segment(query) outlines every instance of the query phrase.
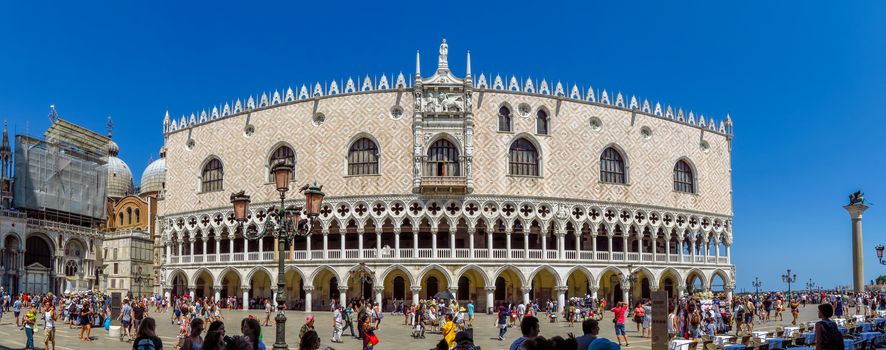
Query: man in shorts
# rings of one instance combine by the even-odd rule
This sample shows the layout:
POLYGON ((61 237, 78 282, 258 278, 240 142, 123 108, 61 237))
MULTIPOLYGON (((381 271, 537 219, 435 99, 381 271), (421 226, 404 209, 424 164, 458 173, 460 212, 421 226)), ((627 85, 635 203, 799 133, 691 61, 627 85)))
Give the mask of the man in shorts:
POLYGON ((18 297, 13 304, 13 311, 16 322, 16 326, 20 328, 20 314, 22 307, 22 302, 21 297, 18 297))
POLYGON ((467 321, 466 325, 469 327, 472 327, 472 322, 474 318, 475 307, 471 300, 469 300, 467 306, 467 321))
POLYGON ((129 340, 133 339, 131 330, 132 320, 132 308, 128 299, 124 299, 123 304, 120 315, 118 317, 122 324, 121 331, 121 337, 127 336, 129 340))
POLYGON ((52 350, 55 350, 56 341, 55 340, 55 322, 58 316, 51 300, 47 300, 44 304, 43 315, 44 313, 44 349, 50 349, 49 344, 52 343, 52 350))

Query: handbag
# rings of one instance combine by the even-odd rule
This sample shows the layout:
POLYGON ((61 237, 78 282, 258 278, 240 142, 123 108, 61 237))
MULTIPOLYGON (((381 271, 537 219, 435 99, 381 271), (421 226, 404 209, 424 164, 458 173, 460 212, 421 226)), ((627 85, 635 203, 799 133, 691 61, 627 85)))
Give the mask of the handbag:
POLYGON ((373 346, 379 343, 379 340, 377 336, 373 333, 369 333, 368 344, 373 346))

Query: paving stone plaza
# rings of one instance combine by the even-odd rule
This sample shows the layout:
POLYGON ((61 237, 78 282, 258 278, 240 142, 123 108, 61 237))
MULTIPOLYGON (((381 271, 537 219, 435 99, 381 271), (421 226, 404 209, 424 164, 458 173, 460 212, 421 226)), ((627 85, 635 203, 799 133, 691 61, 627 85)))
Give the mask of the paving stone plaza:
MULTIPOLYGON (((432 349, 442 337, 440 334, 426 333, 426 339, 415 339, 410 336, 411 329, 403 324, 403 315, 386 314, 378 334, 380 339, 378 349, 400 349, 419 350, 432 349)), ((65 350, 104 349, 131 349, 132 343, 121 343, 119 338, 110 338, 104 329, 98 329, 91 332, 96 341, 86 343, 79 340, 77 331, 64 326, 57 330, 58 349, 65 350)), ((503 342, 497 340, 498 330, 494 325, 495 319, 488 315, 478 315, 474 325, 474 343, 485 349, 507 349, 511 342, 518 337, 520 332, 518 327, 510 328, 503 342)), ((343 337, 344 343, 336 344, 330 342, 331 332, 331 312, 316 312, 315 317, 315 326, 325 346, 330 346, 338 350, 361 349, 359 341, 348 336, 343 337)), ((23 349, 25 342, 25 335, 12 321, 11 314, 5 314, 0 322, 0 347, 11 349, 23 349)), ((169 323, 170 314, 152 315, 158 320, 158 333, 162 339, 164 349, 172 349, 175 343, 178 327, 169 323)), ((570 332, 577 336, 581 334, 581 326, 577 323, 571 328, 567 322, 550 323, 543 322, 541 326, 541 335, 546 337, 565 336, 570 332)), ((303 312, 286 312, 289 319, 287 326, 287 344, 294 349, 298 332, 305 318, 303 312)), ((633 323, 626 324, 631 346, 625 349, 650 349, 650 340, 641 338, 633 323)), ((239 321, 250 314, 260 316, 258 309, 253 312, 235 311, 224 313, 226 330, 239 329, 239 321)), ((607 312, 601 324, 600 335, 609 339, 615 339, 614 330, 610 320, 613 313, 607 312)), ((816 308, 813 304, 801 309, 800 320, 805 322, 817 320, 816 308)), ((264 342, 269 350, 273 346, 274 326, 262 328, 264 342)), ((778 326, 790 325, 789 322, 773 322, 755 325, 755 330, 773 330, 778 326)), ((38 335, 34 339, 37 349, 43 349, 42 336, 38 335)))

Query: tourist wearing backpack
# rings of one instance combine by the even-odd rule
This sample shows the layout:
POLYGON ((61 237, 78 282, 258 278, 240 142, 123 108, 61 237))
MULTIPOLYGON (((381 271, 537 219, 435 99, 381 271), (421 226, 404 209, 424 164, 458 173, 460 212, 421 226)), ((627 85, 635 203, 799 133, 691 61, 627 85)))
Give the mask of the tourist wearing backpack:
POLYGON ((133 350, 162 350, 162 340, 156 336, 155 330, 156 326, 154 318, 146 317, 141 322, 137 331, 137 336, 133 342, 133 350))

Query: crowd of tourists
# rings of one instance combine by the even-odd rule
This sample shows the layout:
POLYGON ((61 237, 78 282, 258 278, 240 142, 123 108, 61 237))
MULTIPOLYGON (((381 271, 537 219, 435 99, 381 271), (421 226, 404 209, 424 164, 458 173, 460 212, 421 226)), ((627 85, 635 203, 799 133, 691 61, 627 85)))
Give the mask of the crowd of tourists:
MULTIPOLYGON (((241 301, 235 298, 192 298, 188 295, 169 298, 150 296, 123 298, 118 314, 111 320, 111 298, 100 293, 30 294, 12 295, 0 292, 0 321, 4 313, 12 312, 16 326, 24 330, 27 349, 34 349, 36 333, 42 334, 44 349, 55 349, 55 328, 60 327, 78 328, 80 341, 94 341, 93 329, 120 325, 121 340, 131 342, 135 350, 161 349, 163 345, 156 333, 156 318, 168 314, 169 322, 177 326, 178 332, 173 348, 182 350, 219 349, 265 349, 261 326, 271 326, 278 309, 270 299, 258 299, 250 303, 261 312, 239 320, 226 320, 223 310, 238 309, 241 301), (225 321, 240 322, 240 336, 228 336, 225 332, 225 321)), ((520 327, 520 337, 511 344, 510 349, 617 349, 621 346, 630 346, 626 323, 633 322, 640 337, 651 338, 653 308, 649 299, 640 299, 629 304, 623 301, 609 305, 606 299, 588 296, 568 298, 562 308, 553 300, 501 304, 491 310, 499 341, 503 341, 509 329, 520 327), (538 335, 542 324, 559 321, 581 326, 583 335, 545 338, 538 335), (596 338, 602 322, 612 319, 615 341, 596 338)), ((699 293, 672 299, 668 304, 667 328, 670 339, 692 339, 753 332, 755 325, 773 322, 797 324, 799 311, 809 304, 818 305, 824 319, 852 314, 873 316, 886 309, 886 299, 878 293, 846 293, 832 292, 790 293, 770 293, 738 295, 729 300, 722 294, 699 293)), ((395 304, 392 313, 403 316, 402 326, 411 330, 411 336, 418 339, 440 336, 439 349, 479 349, 472 340, 475 324, 476 307, 472 301, 429 299, 415 305, 395 304)), ((314 315, 308 314, 299 329, 297 346, 301 349, 318 349, 328 344, 344 343, 347 336, 359 342, 363 349, 374 349, 378 343, 384 314, 382 306, 365 300, 354 299, 343 305, 331 300, 332 331, 326 344, 314 327, 314 315)), ((815 328, 830 326, 824 323, 815 328)), ((286 312, 282 304, 279 312, 286 312)), ((818 333, 827 335, 826 329, 818 333)))

